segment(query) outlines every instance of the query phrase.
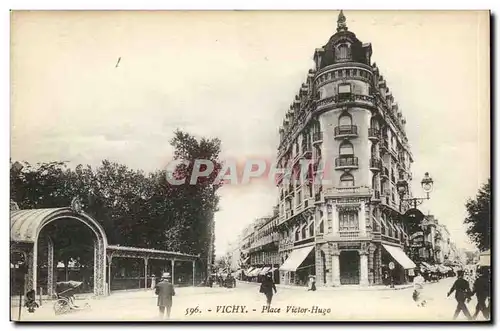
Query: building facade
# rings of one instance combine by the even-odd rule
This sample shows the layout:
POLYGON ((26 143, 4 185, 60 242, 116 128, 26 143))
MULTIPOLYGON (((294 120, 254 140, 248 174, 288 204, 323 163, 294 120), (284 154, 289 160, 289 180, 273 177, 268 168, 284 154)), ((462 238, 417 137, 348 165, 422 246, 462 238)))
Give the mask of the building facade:
MULTIPOLYGON (((314 53, 315 68, 311 69, 284 118, 280 133, 277 162, 279 168, 291 170, 277 177, 279 192, 279 214, 278 218, 280 281, 285 284, 304 284, 310 275, 315 275, 317 286, 337 286, 350 284, 371 285, 382 283, 384 273, 388 270, 402 280, 406 270, 416 267, 403 250, 408 238, 405 224, 401 220, 402 209, 396 187, 396 181, 403 180, 410 184, 412 156, 405 132, 405 120, 376 64, 371 62, 372 50, 371 44, 361 42, 347 27, 345 17, 341 11, 338 18, 337 31, 322 48, 318 48, 314 53)), ((411 196, 411 188, 408 184, 408 196, 411 196)))

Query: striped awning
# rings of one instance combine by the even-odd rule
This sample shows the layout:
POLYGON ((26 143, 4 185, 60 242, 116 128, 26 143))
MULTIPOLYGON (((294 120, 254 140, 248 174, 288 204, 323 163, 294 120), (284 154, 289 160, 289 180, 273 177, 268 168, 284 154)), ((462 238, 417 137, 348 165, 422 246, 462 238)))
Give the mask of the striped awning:
POLYGON ((264 269, 263 267, 259 273, 259 275, 266 275, 269 271, 271 268, 272 267, 264 267, 264 269))
POLYGON ((257 268, 253 270, 248 276, 250 277, 254 277, 258 276, 260 272, 263 269, 261 268, 257 268))

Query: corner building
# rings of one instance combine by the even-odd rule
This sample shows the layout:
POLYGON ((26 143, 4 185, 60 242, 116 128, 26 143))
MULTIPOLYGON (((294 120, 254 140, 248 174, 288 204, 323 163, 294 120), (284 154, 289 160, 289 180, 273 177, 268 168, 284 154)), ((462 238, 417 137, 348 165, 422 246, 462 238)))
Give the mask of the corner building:
POLYGON ((280 168, 292 169, 298 180, 288 179, 286 175, 278 176, 279 200, 279 229, 280 283, 285 284, 305 285, 309 275, 315 275, 317 286, 336 286, 357 284, 363 286, 383 284, 386 275, 392 275, 395 283, 402 283, 415 266, 406 253, 408 240, 407 230, 401 216, 406 210, 400 205, 396 184, 399 179, 411 182, 411 165, 413 159, 405 132, 405 120, 376 64, 371 62, 372 50, 371 44, 362 42, 347 28, 345 16, 341 10, 337 23, 337 31, 322 48, 316 49, 314 55, 315 69, 311 69, 285 116, 280 132, 277 163, 280 168), (304 158, 311 162, 309 167, 302 166, 304 158))

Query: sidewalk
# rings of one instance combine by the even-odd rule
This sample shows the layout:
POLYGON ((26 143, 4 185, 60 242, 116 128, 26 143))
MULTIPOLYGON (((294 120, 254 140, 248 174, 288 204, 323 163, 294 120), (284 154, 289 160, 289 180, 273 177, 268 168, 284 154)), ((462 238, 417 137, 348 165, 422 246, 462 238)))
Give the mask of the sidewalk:
MULTIPOLYGON (((387 291, 402 290, 414 287, 412 284, 405 284, 403 285, 395 285, 394 289, 384 285, 366 286, 354 285, 345 285, 334 287, 317 287, 317 291, 387 291)), ((306 289, 306 286, 300 286, 288 285, 276 284, 276 288, 282 288, 296 290, 302 290, 306 289)), ((239 281, 238 279, 238 283, 259 285, 260 283, 244 281, 239 281)))

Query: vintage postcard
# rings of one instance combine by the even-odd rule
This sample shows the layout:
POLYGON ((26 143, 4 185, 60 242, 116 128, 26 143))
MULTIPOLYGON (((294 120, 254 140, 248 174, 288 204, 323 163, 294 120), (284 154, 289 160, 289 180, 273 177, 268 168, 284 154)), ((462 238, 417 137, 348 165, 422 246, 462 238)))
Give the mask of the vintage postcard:
POLYGON ((10 291, 12 321, 460 321, 490 321, 490 209, 490 13, 486 11, 11 11, 10 291))

